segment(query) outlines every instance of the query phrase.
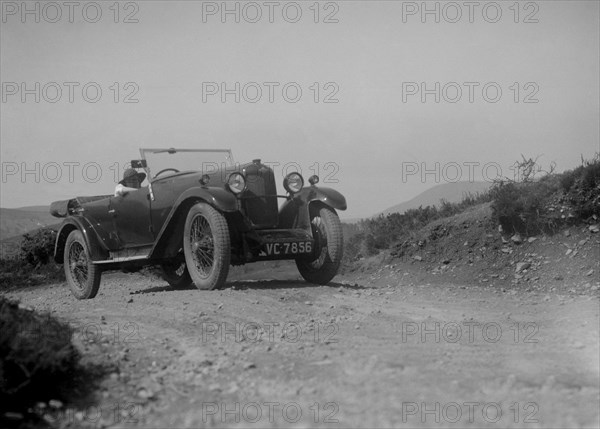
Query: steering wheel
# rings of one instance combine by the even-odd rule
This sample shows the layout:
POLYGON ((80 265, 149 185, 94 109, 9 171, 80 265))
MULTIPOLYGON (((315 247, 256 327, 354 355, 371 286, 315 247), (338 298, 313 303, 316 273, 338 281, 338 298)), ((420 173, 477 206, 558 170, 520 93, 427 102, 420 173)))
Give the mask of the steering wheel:
POLYGON ((164 169, 155 174, 155 178, 156 177, 163 173, 168 171, 172 171, 176 173, 180 172, 180 171, 174 168, 168 168, 164 169))

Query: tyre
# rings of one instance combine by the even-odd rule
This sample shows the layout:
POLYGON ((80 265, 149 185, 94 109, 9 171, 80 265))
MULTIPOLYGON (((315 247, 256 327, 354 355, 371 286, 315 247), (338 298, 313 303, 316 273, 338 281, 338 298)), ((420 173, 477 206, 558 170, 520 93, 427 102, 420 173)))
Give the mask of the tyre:
POLYGON ((192 280, 187 269, 187 265, 184 260, 174 259, 171 261, 165 262, 161 264, 162 274, 163 279, 168 282, 171 287, 177 290, 188 289, 192 284, 192 280))
POLYGON ((196 287, 203 290, 215 289, 224 285, 229 271, 231 246, 228 225, 223 215, 207 203, 198 203, 192 207, 188 213, 185 224, 183 241, 186 264, 191 278, 196 287))
POLYGON ((343 236, 341 224, 339 218, 334 210, 328 207, 323 206, 314 212, 311 211, 311 223, 313 235, 315 242, 315 259, 311 260, 303 259, 296 259, 296 264, 300 273, 305 280, 311 283, 324 285, 333 279, 337 273, 343 256, 343 236))
POLYGON ((64 266, 66 278, 73 295, 78 299, 90 299, 95 297, 99 289, 101 277, 101 269, 92 263, 90 252, 80 230, 74 230, 69 235, 66 241, 64 252, 64 266))

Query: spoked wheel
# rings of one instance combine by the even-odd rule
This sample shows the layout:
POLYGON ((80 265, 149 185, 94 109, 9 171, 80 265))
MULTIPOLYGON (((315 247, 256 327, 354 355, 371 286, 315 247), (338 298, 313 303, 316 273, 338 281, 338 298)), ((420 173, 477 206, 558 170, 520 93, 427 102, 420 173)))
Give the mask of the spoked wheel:
POLYGON ((178 290, 188 288, 193 284, 189 273, 187 267, 185 260, 175 259, 161 264, 163 279, 168 282, 171 287, 178 290))
POLYGON ((224 285, 229 271, 231 249, 228 225, 223 215, 211 206, 205 203, 198 203, 191 208, 187 216, 183 236, 185 259, 189 273, 193 282, 198 289, 214 289, 224 285))
POLYGON ((315 243, 313 255, 315 259, 297 258, 296 264, 300 273, 305 280, 311 283, 320 284, 326 284, 334 278, 338 271, 343 255, 343 237, 341 223, 335 211, 329 207, 323 206, 311 214, 311 225, 315 243))
POLYGON ((74 296, 79 299, 90 299, 95 297, 99 289, 101 277, 101 269, 92 263, 90 253, 82 234, 79 230, 74 230, 69 235, 67 239, 64 251, 64 266, 66 278, 70 288, 74 296))

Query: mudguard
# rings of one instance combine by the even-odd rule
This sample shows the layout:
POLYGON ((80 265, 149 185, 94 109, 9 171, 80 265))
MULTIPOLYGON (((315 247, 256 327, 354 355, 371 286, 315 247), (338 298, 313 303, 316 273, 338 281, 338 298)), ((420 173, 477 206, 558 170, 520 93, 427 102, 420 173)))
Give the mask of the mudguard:
POLYGON ((210 187, 194 187, 188 189, 180 195, 173 205, 171 215, 174 213, 182 202, 190 198, 202 199, 219 210, 224 212, 231 211, 238 211, 237 198, 232 193, 222 188, 210 187))
POLYGON ((101 240, 100 241, 93 227, 85 217, 69 217, 63 221, 57 234, 54 253, 54 259, 56 263, 60 264, 64 263, 64 249, 68 235, 74 230, 77 229, 81 231, 93 261, 104 260, 108 257, 108 251, 104 246, 101 240))
POLYGON ((318 200, 331 207, 338 210, 346 210, 347 206, 345 197, 340 193, 334 189, 323 187, 310 186, 303 189, 297 194, 295 196, 306 199, 309 203, 318 200))
POLYGON ((170 248, 179 240, 171 240, 172 236, 181 238, 183 233, 183 226, 187 212, 192 205, 201 200, 211 205, 221 212, 235 212, 239 210, 237 198, 230 192, 222 188, 210 187, 195 187, 190 188, 183 192, 175 202, 160 231, 155 241, 155 243, 150 253, 150 257, 160 257, 167 253, 172 253, 178 249, 170 248))
POLYGON ((311 205, 317 202, 338 210, 346 210, 347 206, 345 197, 340 193, 334 189, 323 187, 312 186, 304 188, 285 203, 280 210, 279 217, 280 228, 301 228, 310 230, 310 214, 309 210, 311 205))

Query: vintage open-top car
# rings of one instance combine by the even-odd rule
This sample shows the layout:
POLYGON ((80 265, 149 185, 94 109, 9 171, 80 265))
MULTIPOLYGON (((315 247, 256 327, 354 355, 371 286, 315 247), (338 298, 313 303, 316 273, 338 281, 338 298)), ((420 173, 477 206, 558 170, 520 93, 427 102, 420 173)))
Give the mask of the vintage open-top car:
POLYGON ((265 260, 294 259, 302 277, 310 283, 326 284, 336 275, 342 258, 343 244, 342 229, 336 210, 346 210, 346 199, 336 190, 317 186, 318 176, 309 178, 310 186, 305 187, 303 177, 297 172, 288 173, 282 183, 288 195, 277 195, 274 171, 258 159, 244 164, 234 164, 230 150, 171 149, 140 149, 141 159, 132 161, 132 167, 144 170, 148 181, 147 185, 119 196, 79 197, 53 203, 50 210, 54 216, 65 218, 58 232, 54 257, 57 263, 64 263, 66 277, 73 294, 80 299, 94 298, 98 291, 102 272, 106 270, 134 270, 150 265, 160 266, 166 281, 175 288, 185 288, 193 284, 200 289, 218 288, 225 283, 230 266, 265 260), (279 209, 278 198, 286 198, 279 209))

